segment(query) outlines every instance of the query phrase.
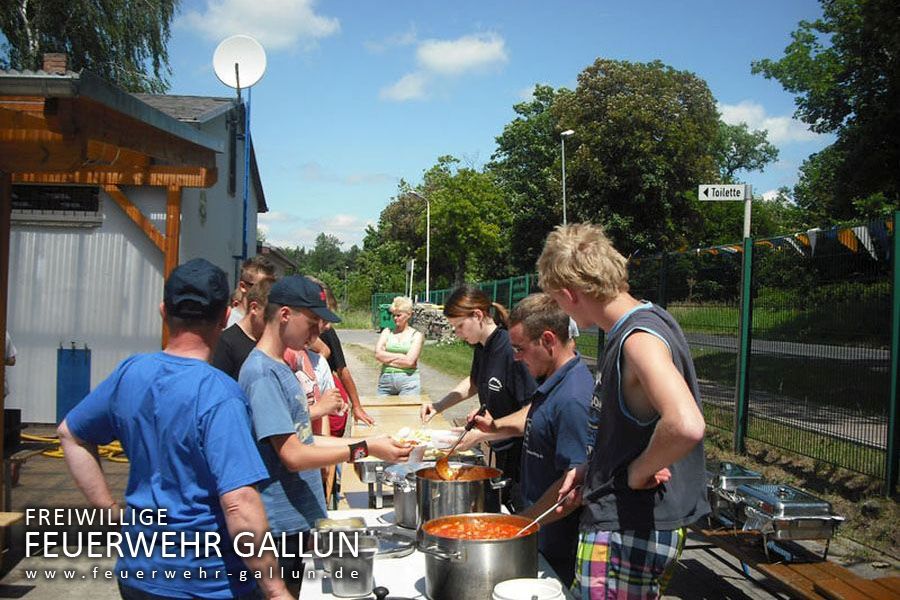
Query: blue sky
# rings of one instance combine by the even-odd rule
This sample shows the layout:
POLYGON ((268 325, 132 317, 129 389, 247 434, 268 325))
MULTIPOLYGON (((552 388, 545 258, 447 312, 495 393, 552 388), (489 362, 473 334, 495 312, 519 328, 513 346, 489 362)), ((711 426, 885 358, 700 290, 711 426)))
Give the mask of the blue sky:
POLYGON ((348 247, 361 241, 366 223, 373 223, 396 191, 400 177, 416 185, 440 155, 451 154, 477 169, 490 159, 497 136, 514 117, 512 106, 526 98, 535 83, 575 88, 577 74, 599 57, 637 61, 659 60, 678 69, 690 70, 707 80, 725 121, 769 129, 769 138, 781 151, 779 162, 746 178, 758 195, 795 182, 802 159, 833 141, 792 119, 794 100, 778 83, 750 73, 751 60, 780 57, 799 20, 818 18, 821 6, 814 0, 653 0, 611 1, 495 0, 440 2, 416 0, 183 0, 169 49, 173 72, 171 93, 226 96, 233 92, 217 81, 210 62, 218 41, 239 32, 255 36, 266 49, 268 64, 265 76, 252 90, 252 129, 270 213, 260 216, 260 224, 272 244, 310 246, 320 231, 336 235, 348 247))

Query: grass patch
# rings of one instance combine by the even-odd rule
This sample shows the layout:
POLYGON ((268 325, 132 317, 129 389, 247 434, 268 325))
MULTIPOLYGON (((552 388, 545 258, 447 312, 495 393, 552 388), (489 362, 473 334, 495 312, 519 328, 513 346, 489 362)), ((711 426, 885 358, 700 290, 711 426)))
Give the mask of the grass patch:
POLYGON ((371 311, 357 308, 350 308, 338 313, 342 320, 340 323, 335 324, 335 329, 372 329, 371 311))
MULTIPOLYGON (((885 332, 889 330, 889 319, 885 317, 887 313, 881 305, 852 306, 852 310, 845 307, 821 306, 810 308, 783 307, 760 301, 754 304, 752 319, 753 334, 755 338, 768 340, 882 348, 889 348, 889 340, 885 332)), ((671 303, 666 307, 685 332, 738 335, 739 306, 725 304, 671 303)))
POLYGON ((363 364, 380 370, 381 364, 375 359, 374 352, 370 348, 360 344, 354 343, 344 344, 344 348, 353 349, 354 356, 360 360, 363 364))
POLYGON ((576 348, 581 355, 596 359, 598 356, 597 348, 598 340, 598 335, 594 333, 581 332, 579 336, 575 338, 576 348))
MULTIPOLYGON (((883 415, 888 402, 887 394, 890 387, 890 379, 888 371, 870 368, 865 362, 855 364, 840 360, 756 354, 751 356, 750 383, 752 389, 816 404, 846 408, 868 414, 883 415)), ((734 386, 736 353, 707 350, 694 350, 692 354, 699 377, 730 387, 734 386)))
POLYGON ((884 451, 857 443, 810 431, 750 415, 747 438, 839 467, 878 478, 883 474, 885 455, 884 451))
POLYGON ((461 379, 469 375, 471 371, 471 366, 474 349, 463 342, 455 342, 447 344, 426 344, 423 348, 420 358, 421 362, 444 373, 461 379))

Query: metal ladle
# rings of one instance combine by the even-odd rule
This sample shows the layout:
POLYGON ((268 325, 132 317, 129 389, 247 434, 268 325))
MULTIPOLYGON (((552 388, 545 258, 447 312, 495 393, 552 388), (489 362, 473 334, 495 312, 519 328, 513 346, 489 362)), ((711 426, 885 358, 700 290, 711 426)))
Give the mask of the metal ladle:
POLYGON ((575 492, 581 488, 581 484, 573 488, 549 508, 517 532, 513 537, 517 537, 532 527, 562 504, 575 492))
POLYGON ((461 469, 456 467, 451 467, 449 463, 449 458, 452 454, 463 438, 475 425, 475 417, 484 415, 487 409, 486 405, 482 404, 478 411, 468 423, 454 443, 447 452, 436 461, 435 469, 440 478, 447 481, 456 480, 460 473, 461 469))

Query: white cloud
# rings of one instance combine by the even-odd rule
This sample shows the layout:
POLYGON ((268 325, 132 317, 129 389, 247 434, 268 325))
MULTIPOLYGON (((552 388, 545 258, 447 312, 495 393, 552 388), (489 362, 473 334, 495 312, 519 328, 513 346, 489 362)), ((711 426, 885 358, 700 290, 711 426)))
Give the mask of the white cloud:
POLYGON ((488 32, 464 36, 453 40, 426 40, 418 44, 415 55, 420 68, 403 76, 396 82, 381 89, 378 96, 383 100, 401 102, 426 99, 428 95, 427 85, 439 78, 459 76, 471 72, 477 72, 499 67, 509 61, 504 39, 496 33, 488 32))
POLYGON ((776 189, 772 189, 767 191, 762 194, 763 201, 771 201, 776 199, 780 196, 780 192, 776 189))
POLYGON ((279 227, 261 223, 258 228, 265 232, 268 245, 292 248, 298 246, 312 249, 315 245, 315 239, 321 233, 335 236, 344 244, 340 247, 345 251, 354 245, 361 246, 366 227, 374 223, 349 214, 338 214, 325 218, 306 219, 291 215, 290 222, 279 227))
POLYGON ((260 223, 278 223, 289 222, 295 220, 295 217, 287 213, 275 211, 269 211, 271 212, 261 213, 257 216, 260 223))
POLYGON ((377 53, 381 53, 392 47, 407 46, 414 44, 417 40, 417 33, 414 25, 411 25, 407 31, 392 35, 385 39, 380 41, 368 41, 363 44, 370 52, 377 53))
POLYGON ((426 40, 417 47, 417 59, 419 63, 425 70, 445 75, 459 75, 471 70, 481 70, 505 64, 508 60, 504 39, 495 33, 487 33, 464 36, 455 40, 426 40))
POLYGON ((398 181, 399 177, 385 173, 368 173, 362 172, 343 175, 328 170, 318 163, 314 162, 309 162, 299 166, 299 172, 300 176, 303 180, 312 182, 335 183, 352 186, 390 183, 398 181))
POLYGON ((783 144, 795 142, 804 142, 817 139, 820 135, 808 129, 807 125, 789 116, 775 116, 767 115, 765 109, 761 104, 749 100, 745 100, 735 105, 721 104, 718 107, 724 122, 732 125, 746 123, 751 130, 764 129, 768 131, 768 140, 775 144, 783 144))
POLYGON ((399 101, 420 100, 425 98, 427 94, 425 88, 427 77, 423 74, 414 72, 403 76, 400 80, 389 86, 382 88, 379 93, 379 97, 384 100, 399 101))
POLYGON ((301 46, 305 48, 314 47, 318 40, 337 33, 340 29, 339 19, 316 14, 314 8, 315 0, 206 0, 205 11, 189 11, 179 19, 179 24, 198 31, 205 37, 212 40, 220 40, 231 35, 242 33, 253 36, 268 50, 278 50, 301 46))
POLYGON ((523 102, 530 102, 534 100, 534 95, 535 87, 533 85, 522 89, 518 91, 517 96, 518 99, 523 102))

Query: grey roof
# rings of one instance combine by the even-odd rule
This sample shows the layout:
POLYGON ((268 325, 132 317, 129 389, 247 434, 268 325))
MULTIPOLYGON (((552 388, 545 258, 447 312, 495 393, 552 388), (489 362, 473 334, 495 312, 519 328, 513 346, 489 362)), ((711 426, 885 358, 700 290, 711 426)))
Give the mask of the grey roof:
POLYGON ((181 95, 158 95, 142 93, 134 93, 133 96, 161 111, 181 121, 203 123, 237 106, 235 100, 231 98, 181 95))
POLYGON ((212 137, 189 125, 178 120, 88 71, 77 73, 69 71, 62 75, 47 73, 43 71, 0 71, 0 95, 24 96, 37 95, 48 97, 86 97, 168 133, 203 147, 219 152, 225 151, 223 142, 212 137))

